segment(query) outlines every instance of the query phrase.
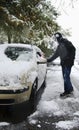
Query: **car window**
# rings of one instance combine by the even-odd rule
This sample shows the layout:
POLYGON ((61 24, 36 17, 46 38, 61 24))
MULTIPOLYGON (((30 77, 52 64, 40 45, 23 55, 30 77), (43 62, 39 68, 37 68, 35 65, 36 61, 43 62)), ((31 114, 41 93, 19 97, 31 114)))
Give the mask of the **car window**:
POLYGON ((34 51, 30 48, 18 47, 10 47, 10 46, 6 48, 5 53, 9 59, 10 58, 12 60, 18 60, 16 59, 21 60, 26 60, 30 58, 32 58, 32 51, 34 51))
POLYGON ((32 52, 27 52, 20 54, 16 60, 19 61, 30 61, 33 57, 33 56, 32 52))

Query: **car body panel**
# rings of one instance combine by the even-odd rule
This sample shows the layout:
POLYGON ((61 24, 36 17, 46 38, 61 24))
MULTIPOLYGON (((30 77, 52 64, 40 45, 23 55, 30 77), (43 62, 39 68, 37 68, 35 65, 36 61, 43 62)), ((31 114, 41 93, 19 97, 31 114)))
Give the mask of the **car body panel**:
POLYGON ((19 44, 13 43, 15 44, 4 44, 0 45, 0 105, 8 105, 21 103, 25 101, 29 101, 32 90, 33 85, 36 79, 38 79, 38 83, 37 90, 40 88, 43 83, 45 79, 46 73, 46 68, 47 66, 45 57, 41 56, 43 55, 43 53, 37 46, 24 44, 19 44))

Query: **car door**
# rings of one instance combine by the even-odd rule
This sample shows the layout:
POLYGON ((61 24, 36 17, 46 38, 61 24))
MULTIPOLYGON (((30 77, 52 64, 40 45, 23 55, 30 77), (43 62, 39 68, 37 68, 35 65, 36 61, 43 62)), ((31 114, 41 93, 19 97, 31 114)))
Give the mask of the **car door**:
POLYGON ((36 53, 37 60, 37 64, 38 78, 38 90, 40 88, 44 81, 46 76, 46 68, 47 70, 46 58, 44 56, 42 51, 41 50, 37 50, 36 53))

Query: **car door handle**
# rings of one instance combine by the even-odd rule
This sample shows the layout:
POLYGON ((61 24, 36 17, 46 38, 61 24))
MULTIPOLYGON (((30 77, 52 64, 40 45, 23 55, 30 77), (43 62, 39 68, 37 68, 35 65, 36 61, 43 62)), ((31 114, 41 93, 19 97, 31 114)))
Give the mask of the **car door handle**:
POLYGON ((47 62, 41 62, 37 61, 37 64, 47 64, 47 62))

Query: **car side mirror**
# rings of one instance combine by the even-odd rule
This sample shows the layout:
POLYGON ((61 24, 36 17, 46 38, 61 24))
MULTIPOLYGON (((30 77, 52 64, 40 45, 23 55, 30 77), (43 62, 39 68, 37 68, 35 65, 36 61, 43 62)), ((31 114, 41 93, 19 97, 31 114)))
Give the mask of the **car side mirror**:
POLYGON ((37 60, 37 64, 47 64, 47 62, 45 58, 39 57, 41 58, 37 60))
POLYGON ((38 66, 40 63, 38 60, 37 62, 38 66))

